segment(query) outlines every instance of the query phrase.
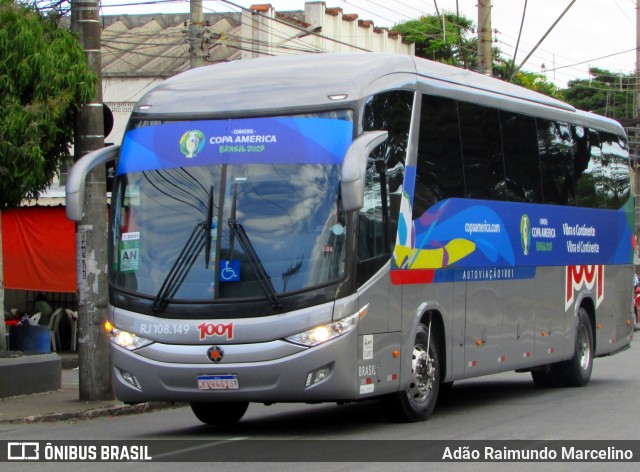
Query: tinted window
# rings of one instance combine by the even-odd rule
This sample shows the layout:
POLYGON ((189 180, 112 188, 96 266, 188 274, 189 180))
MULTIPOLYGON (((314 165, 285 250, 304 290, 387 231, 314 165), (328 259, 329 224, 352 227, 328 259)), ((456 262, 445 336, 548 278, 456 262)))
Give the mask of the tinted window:
POLYGON ((432 205, 443 199, 457 197, 617 209, 621 207, 630 196, 630 172, 627 142, 624 137, 558 121, 553 121, 439 97, 423 95, 415 192, 413 204, 413 219, 418 218, 432 205))
POLYGON ((628 199, 630 195, 630 171, 628 165, 628 154, 626 141, 621 139, 614 135, 602 132, 600 134, 602 150, 602 160, 603 164, 602 169, 603 202, 605 208, 616 209, 620 208, 628 199))
POLYGON ((575 143, 574 168, 574 174, 576 182, 576 202, 578 206, 598 208, 600 204, 594 176, 594 171, 600 167, 601 157, 601 152, 598 133, 585 128, 581 126, 574 126, 572 130, 575 143))
POLYGON ((395 237, 402 193, 406 155, 409 137, 413 99, 413 92, 403 91, 391 91, 370 97, 365 106, 363 121, 363 131, 384 130, 389 133, 387 140, 373 151, 367 163, 365 186, 364 204, 359 213, 359 253, 358 282, 362 283, 373 275, 390 257, 395 237))
POLYGON ((498 110, 467 103, 459 102, 459 116, 466 190, 467 198, 499 200, 506 200, 506 185, 503 160, 499 116, 498 110))
POLYGON ((573 140, 570 126, 566 123, 537 119, 539 157, 540 161, 544 204, 575 205, 575 186, 573 172, 573 140))
POLYGON ((576 199, 579 206, 595 208, 604 208, 604 203, 602 200, 602 149, 600 145, 600 136, 597 131, 593 131, 582 127, 576 126, 575 133, 578 142, 576 154, 576 158, 574 161, 576 180, 576 199))
POLYGON ((539 158, 538 157, 538 146, 536 130, 536 120, 532 117, 509 112, 500 112, 506 180, 506 196, 509 201, 532 202, 542 202, 542 195, 539 158))
POLYGON ((457 102, 449 99, 424 95, 422 101, 415 198, 413 204, 413 217, 416 218, 423 214, 430 206, 443 199, 454 197, 464 197, 465 193, 457 102))

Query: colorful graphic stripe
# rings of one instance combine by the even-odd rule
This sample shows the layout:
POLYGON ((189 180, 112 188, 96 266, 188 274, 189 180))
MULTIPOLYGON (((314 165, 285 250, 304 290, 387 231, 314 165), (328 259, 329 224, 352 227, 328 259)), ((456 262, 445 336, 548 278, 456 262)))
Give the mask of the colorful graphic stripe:
MULTIPOLYGON (((633 261, 633 237, 629 214, 633 210, 631 201, 618 211, 576 207, 462 199, 446 199, 433 206, 417 219, 412 219, 411 205, 414 187, 406 184, 402 198, 396 245, 393 254, 391 279, 394 284, 432 283, 456 281, 523 279, 534 277, 537 266, 561 266, 629 264, 633 261)), ((413 182, 416 170, 408 166, 405 181, 413 182)))

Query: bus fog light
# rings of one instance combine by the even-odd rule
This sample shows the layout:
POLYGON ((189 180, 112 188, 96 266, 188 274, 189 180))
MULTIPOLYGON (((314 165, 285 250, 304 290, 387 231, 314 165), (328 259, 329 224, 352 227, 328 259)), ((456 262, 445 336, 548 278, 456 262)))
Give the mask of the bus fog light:
POLYGON ((327 378, 331 371, 331 364, 326 366, 322 367, 313 371, 309 372, 306 377, 305 387, 308 387, 317 383, 327 378))
POLYGON ((126 371, 124 371, 120 369, 120 373, 123 379, 128 383, 139 390, 142 390, 141 385, 137 378, 132 374, 126 371))

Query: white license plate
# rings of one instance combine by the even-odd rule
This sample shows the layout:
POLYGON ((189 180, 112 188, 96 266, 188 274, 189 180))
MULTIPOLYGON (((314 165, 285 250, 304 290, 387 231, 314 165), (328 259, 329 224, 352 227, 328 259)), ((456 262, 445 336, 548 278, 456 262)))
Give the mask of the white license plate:
POLYGON ((199 375, 197 378, 199 390, 218 390, 239 389, 239 384, 237 375, 228 374, 230 375, 199 375))

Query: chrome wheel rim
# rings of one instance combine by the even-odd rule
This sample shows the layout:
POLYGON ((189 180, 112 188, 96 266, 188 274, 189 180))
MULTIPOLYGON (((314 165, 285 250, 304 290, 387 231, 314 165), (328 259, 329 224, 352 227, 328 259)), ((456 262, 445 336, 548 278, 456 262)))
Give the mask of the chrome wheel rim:
POLYGON ((417 402, 425 402, 431 393, 435 379, 436 371, 433 360, 428 354, 425 348, 421 345, 416 345, 413 350, 412 365, 412 379, 409 388, 409 395, 417 402))
POLYGON ((579 339, 579 350, 580 367, 584 370, 588 369, 591 362, 591 354, 589 336, 588 337, 587 327, 581 324, 580 328, 579 339))

